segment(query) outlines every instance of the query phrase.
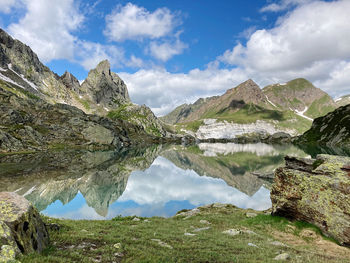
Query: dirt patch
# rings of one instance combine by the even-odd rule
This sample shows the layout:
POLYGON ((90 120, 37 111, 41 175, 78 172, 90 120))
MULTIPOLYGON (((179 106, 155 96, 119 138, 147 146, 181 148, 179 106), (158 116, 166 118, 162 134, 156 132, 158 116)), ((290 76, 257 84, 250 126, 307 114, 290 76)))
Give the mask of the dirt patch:
POLYGON ((291 233, 282 232, 278 231, 274 231, 272 234, 277 240, 282 242, 303 253, 303 247, 313 247, 315 254, 325 257, 329 259, 343 259, 350 258, 350 249, 345 247, 340 246, 330 241, 324 239, 323 237, 311 230, 305 229, 298 236, 291 233))

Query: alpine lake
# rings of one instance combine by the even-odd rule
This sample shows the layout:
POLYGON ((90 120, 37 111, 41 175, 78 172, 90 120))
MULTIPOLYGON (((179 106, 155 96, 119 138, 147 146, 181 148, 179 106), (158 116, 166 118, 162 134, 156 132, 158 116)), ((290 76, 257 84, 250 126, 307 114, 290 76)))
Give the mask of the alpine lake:
POLYGON ((150 217, 154 216, 167 217, 175 215, 178 211, 214 203, 223 203, 232 204, 240 208, 251 208, 257 210, 265 210, 271 207, 270 190, 273 179, 273 173, 276 168, 284 165, 284 159, 286 155, 298 157, 313 157, 317 154, 322 153, 350 155, 340 149, 325 149, 310 147, 302 149, 292 145, 270 145, 262 143, 248 144, 222 143, 202 143, 187 147, 179 145, 156 145, 146 148, 128 148, 117 151, 52 151, 41 153, 10 155, 0 155, 0 191, 16 192, 30 201, 42 214, 52 217, 70 219, 109 219, 119 216, 135 216, 150 217))

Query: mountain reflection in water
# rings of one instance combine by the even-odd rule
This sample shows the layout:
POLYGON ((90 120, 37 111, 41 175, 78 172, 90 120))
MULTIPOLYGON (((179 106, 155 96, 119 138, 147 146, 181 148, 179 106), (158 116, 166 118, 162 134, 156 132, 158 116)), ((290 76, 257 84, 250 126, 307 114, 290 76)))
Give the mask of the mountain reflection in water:
POLYGON ((77 219, 97 219, 112 218, 118 215, 159 216, 170 217, 180 210, 217 202, 230 203, 242 208, 250 208, 261 210, 270 208, 269 188, 272 181, 258 176, 270 174, 279 166, 283 165, 285 154, 304 157, 309 155, 294 146, 274 146, 260 143, 240 145, 232 143, 223 144, 219 143, 211 144, 204 143, 197 146, 186 147, 175 145, 155 145, 149 148, 137 149, 127 149, 117 152, 108 151, 100 152, 72 151, 68 152, 58 151, 39 154, 0 156, 0 191, 12 191, 24 196, 30 201, 43 213, 50 216, 77 219))

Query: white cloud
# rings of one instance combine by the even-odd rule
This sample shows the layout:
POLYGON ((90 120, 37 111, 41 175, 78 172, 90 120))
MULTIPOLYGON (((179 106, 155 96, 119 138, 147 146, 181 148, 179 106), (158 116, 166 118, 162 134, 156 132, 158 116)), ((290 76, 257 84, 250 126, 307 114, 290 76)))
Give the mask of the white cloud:
POLYGON ((12 9, 19 5, 20 5, 20 0, 0 0, 0 12, 5 13, 10 13, 12 9))
POLYGON ((176 18, 174 14, 172 14, 170 10, 166 8, 158 8, 152 13, 142 7, 140 7, 131 3, 129 3, 124 6, 119 6, 112 11, 113 12, 106 17, 106 28, 104 32, 109 39, 115 41, 123 41, 127 39, 138 39, 149 38, 153 39, 165 36, 172 31, 176 24, 176 18))
POLYGON ((169 41, 164 42, 159 44, 158 42, 154 41, 153 40, 150 44, 149 51, 152 56, 164 62, 168 60, 172 57, 176 55, 178 55, 182 53, 185 48, 189 47, 184 43, 177 37, 174 43, 172 43, 169 41))
POLYGON ((282 1, 281 4, 300 4, 297 8, 280 18, 273 29, 258 30, 253 33, 245 45, 239 43, 231 50, 227 50, 218 60, 227 64, 239 67, 249 75, 263 84, 268 84, 272 82, 282 82, 299 77, 304 77, 310 80, 334 96, 345 89, 350 91, 348 86, 343 86, 346 81, 350 81, 350 78, 341 72, 347 72, 347 66, 350 59, 350 18, 348 14, 350 7, 350 1, 344 0, 335 2, 307 1, 282 1))
POLYGON ((76 48, 77 52, 77 58, 81 65, 87 70, 89 70, 96 67, 97 64, 103 60, 108 59, 113 67, 118 68, 122 66, 125 59, 124 56, 124 51, 120 48, 114 46, 102 45, 98 43, 91 42, 85 41, 78 41, 78 47, 76 48))
POLYGON ((74 45, 77 38, 71 33, 80 27, 84 19, 84 15, 80 14, 73 0, 53 0, 49 1, 43 0, 23 0, 27 10, 25 16, 16 23, 9 25, 8 30, 15 37, 28 45, 37 53, 41 60, 47 62, 53 59, 72 59, 74 55, 74 45))
POLYGON ((260 11, 263 12, 278 12, 286 10, 294 6, 300 5, 314 1, 316 0, 281 0, 277 2, 269 4, 268 5, 263 7, 260 11))
POLYGON ((229 88, 231 88, 248 78, 245 72, 239 69, 218 69, 214 67, 209 67, 204 70, 195 69, 187 73, 171 73, 163 69, 158 69, 140 70, 132 74, 128 73, 119 73, 119 76, 126 82, 132 101, 139 104, 145 104, 151 107, 157 116, 163 115, 169 112, 182 103, 193 103, 197 98, 216 95, 223 92, 229 88))
POLYGON ((251 197, 226 184, 223 180, 204 176, 200 176, 192 170, 184 170, 175 166, 173 163, 162 157, 158 157, 154 162, 151 167, 143 172, 133 172, 130 176, 125 191, 118 200, 122 202, 131 200, 140 205, 154 205, 165 204, 170 201, 186 201, 196 206, 220 202, 221 203, 230 203, 242 208, 251 208, 259 210, 268 209, 271 205, 269 194, 269 190, 262 188, 251 197))

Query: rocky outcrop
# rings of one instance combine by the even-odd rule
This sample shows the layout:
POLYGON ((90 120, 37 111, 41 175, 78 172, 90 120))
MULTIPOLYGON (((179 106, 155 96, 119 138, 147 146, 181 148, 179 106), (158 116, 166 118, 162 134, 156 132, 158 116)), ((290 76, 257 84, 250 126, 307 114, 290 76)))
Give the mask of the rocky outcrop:
POLYGON ((275 181, 272 187, 271 193, 272 209, 272 214, 308 222, 315 225, 320 228, 325 235, 330 236, 337 240, 342 245, 350 246, 350 157, 326 155, 318 155, 316 159, 300 159, 292 157, 286 157, 286 166, 279 168, 275 171, 275 181))
POLYGON ((35 208, 24 198, 14 193, 6 192, 0 192, 0 262, 7 262, 15 259, 15 257, 21 253, 25 254, 35 252, 40 252, 48 246, 49 242, 49 236, 46 227, 41 219, 39 214, 35 208))
POLYGON ((218 122, 212 123, 205 125, 201 125, 195 135, 198 139, 203 140, 214 138, 215 139, 233 139, 239 136, 245 136, 254 134, 258 136, 264 135, 265 136, 271 135, 280 132, 272 124, 267 122, 258 120, 254 123, 246 124, 241 124, 225 122, 218 122))
MULTIPOLYGON (((111 120, 107 118, 91 115, 87 115, 82 111, 74 107, 64 104, 49 104, 38 98, 28 98, 24 99, 20 97, 20 93, 17 95, 7 90, 8 84, 0 84, 0 152, 31 150, 42 150, 59 147, 91 147, 116 148, 121 146, 130 144, 129 133, 137 133, 141 136, 147 136, 141 127, 137 127, 122 120, 111 120)), ((134 138, 135 143, 138 138, 134 138)))
POLYGON ((81 88, 82 92, 87 94, 94 103, 99 104, 106 108, 111 109, 116 108, 122 104, 130 102, 128 91, 126 86, 119 76, 110 70, 110 64, 108 60, 103 60, 105 61, 100 62, 96 68, 90 71, 86 80, 82 83, 81 88))
POLYGON ((109 112, 107 116, 113 119, 122 119, 134 124, 138 126, 143 128, 143 130, 147 133, 157 137, 161 137, 170 136, 164 128, 162 124, 154 114, 148 106, 144 105, 140 106, 132 103, 129 103, 122 105, 116 110, 109 112))
POLYGON ((349 104, 350 104, 350 95, 346 95, 344 96, 343 96, 335 100, 335 102, 338 107, 345 106, 349 104))
POLYGON ((340 107, 332 112, 329 113, 323 117, 318 118, 313 121, 312 127, 295 141, 300 144, 311 143, 330 146, 334 146, 349 147, 350 145, 350 105, 340 107))
MULTIPOLYGON (((109 61, 105 60, 99 63, 96 68, 90 71, 85 81, 80 85, 79 81, 70 73, 66 71, 62 76, 58 76, 47 67, 42 64, 35 53, 27 46, 19 41, 14 39, 0 28, 0 84, 7 85, 6 90, 14 93, 24 99, 28 99, 38 98, 50 104, 65 104, 76 107, 88 114, 95 114, 99 116, 105 116, 111 111, 115 111, 122 106, 131 104, 126 84, 117 74, 111 71, 109 61)), ((165 132, 161 124, 148 107, 134 105, 129 110, 136 112, 133 116, 131 123, 138 126, 140 130, 151 135, 161 137, 165 136, 165 132)), ((12 141, 10 137, 6 136, 6 141, 12 141)), ((118 120, 129 121, 125 117, 118 120)))

